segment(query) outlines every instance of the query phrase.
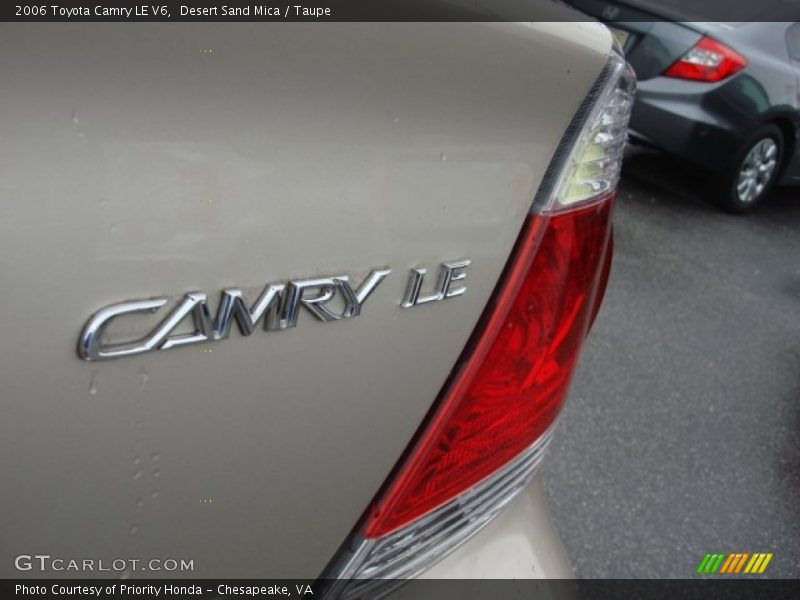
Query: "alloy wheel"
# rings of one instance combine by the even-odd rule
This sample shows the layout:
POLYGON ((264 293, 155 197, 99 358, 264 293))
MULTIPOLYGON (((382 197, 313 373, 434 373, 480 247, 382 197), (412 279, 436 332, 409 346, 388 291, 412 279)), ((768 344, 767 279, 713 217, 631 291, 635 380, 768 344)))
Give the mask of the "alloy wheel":
POLYGON ((737 179, 736 192, 740 201, 744 203, 751 203, 760 197, 768 186, 775 171, 778 163, 778 144, 771 138, 764 138, 756 143, 747 154, 740 168, 737 179))

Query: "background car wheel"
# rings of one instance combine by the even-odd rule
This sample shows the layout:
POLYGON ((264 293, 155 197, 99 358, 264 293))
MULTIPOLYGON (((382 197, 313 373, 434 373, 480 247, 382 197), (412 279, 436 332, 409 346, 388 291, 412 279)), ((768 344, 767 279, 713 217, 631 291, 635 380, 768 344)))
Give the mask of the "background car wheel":
POLYGON ((719 185, 718 202, 723 209, 735 213, 743 213, 749 211, 761 201, 776 180, 783 155, 783 141, 781 131, 771 124, 759 129, 744 146, 737 157, 734 168, 723 175, 719 185))

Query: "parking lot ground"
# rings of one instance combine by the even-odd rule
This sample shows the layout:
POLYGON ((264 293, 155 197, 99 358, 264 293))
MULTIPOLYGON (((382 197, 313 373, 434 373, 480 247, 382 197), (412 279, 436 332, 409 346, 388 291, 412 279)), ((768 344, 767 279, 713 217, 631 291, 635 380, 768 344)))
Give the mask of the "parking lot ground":
POLYGON ((774 552, 765 577, 800 577, 800 221, 800 188, 778 188, 760 209, 744 217, 724 214, 704 199, 703 175, 651 151, 629 150, 615 216, 615 259, 605 301, 584 351, 550 454, 544 465, 546 487, 557 524, 579 577, 692 577, 706 552, 774 552))

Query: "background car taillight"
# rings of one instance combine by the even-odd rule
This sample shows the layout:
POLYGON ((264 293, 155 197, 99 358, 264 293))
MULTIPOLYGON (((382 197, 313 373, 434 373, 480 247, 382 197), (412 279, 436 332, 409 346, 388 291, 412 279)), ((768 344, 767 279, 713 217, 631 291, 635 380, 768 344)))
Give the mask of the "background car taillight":
POLYGON ((360 578, 343 589, 344 597, 374 596, 377 590, 388 591, 381 579, 401 580, 418 574, 491 521, 527 484, 542 455, 563 402, 585 335, 596 310, 597 294, 606 275, 613 200, 620 169, 635 84, 633 73, 616 50, 572 121, 549 166, 526 221, 489 305, 425 423, 367 512, 347 548, 324 576, 341 579, 360 578))
POLYGON ((664 72, 664 76, 708 82, 714 82, 722 80, 734 74, 744 68, 747 64, 747 60, 735 51, 710 37, 704 36, 696 45, 664 72))

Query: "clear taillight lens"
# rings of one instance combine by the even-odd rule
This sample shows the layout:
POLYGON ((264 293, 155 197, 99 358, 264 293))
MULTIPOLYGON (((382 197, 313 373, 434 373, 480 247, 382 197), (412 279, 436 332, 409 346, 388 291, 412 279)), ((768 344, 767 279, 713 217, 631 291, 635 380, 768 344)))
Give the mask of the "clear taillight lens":
POLYGON ((605 283, 614 191, 618 180, 635 84, 633 73, 616 51, 573 120, 550 165, 516 245, 490 303, 432 411, 406 455, 365 516, 349 546, 326 576, 362 579, 342 589, 345 597, 374 597, 377 590, 388 590, 380 579, 400 580, 416 575, 482 528, 525 487, 542 455, 563 402, 584 338, 597 307, 597 292, 605 283))

